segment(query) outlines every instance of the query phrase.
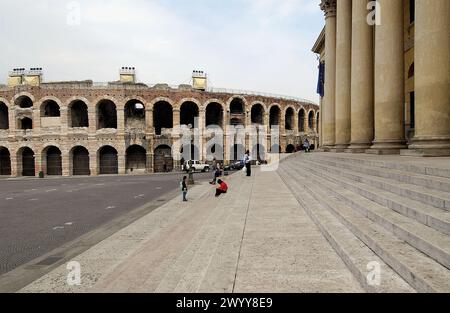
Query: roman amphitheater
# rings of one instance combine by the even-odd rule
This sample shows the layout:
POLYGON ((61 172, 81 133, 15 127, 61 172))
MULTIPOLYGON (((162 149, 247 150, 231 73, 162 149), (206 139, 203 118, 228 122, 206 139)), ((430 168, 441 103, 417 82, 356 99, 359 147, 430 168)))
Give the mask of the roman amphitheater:
POLYGON ((319 106, 306 100, 249 92, 236 92, 206 88, 206 74, 194 71, 192 85, 169 86, 164 84, 150 86, 136 82, 134 68, 121 68, 119 81, 107 83, 95 83, 91 81, 56 82, 43 82, 42 69, 16 69, 10 72, 7 85, 0 86, 0 176, 75 175, 134 174, 179 170, 183 159, 179 157, 186 145, 180 144, 180 134, 173 129, 183 129, 192 135, 191 145, 187 146, 194 157, 204 162, 210 162, 217 146, 207 146, 214 134, 206 131, 208 126, 217 125, 223 128, 225 138, 227 127, 239 125, 246 126, 257 125, 264 130, 255 144, 253 137, 246 135, 241 141, 236 140, 232 146, 227 146, 228 141, 224 138, 223 158, 226 163, 241 159, 241 154, 244 149, 253 151, 254 160, 264 161, 269 153, 275 152, 292 153, 307 137, 312 144, 318 145, 319 106), (277 138, 272 135, 273 129, 280 129, 277 138), (194 142, 194 138, 201 138, 194 142))

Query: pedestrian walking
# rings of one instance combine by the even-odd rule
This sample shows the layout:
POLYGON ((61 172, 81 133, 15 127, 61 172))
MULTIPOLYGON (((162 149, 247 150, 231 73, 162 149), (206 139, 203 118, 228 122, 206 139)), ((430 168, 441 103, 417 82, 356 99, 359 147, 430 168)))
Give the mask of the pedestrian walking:
POLYGON ((303 144, 305 151, 305 153, 309 153, 310 151, 310 144, 308 139, 305 139, 303 144))
POLYGON ((187 198, 188 189, 187 184, 187 176, 184 176, 182 181, 180 183, 180 187, 182 192, 183 202, 187 202, 188 201, 187 198))
POLYGON ((219 186, 216 190, 216 192, 215 196, 218 197, 223 194, 226 194, 228 190, 228 185, 220 179, 216 182, 218 182, 219 186))
POLYGON ((250 152, 251 151, 247 150, 245 155, 244 157, 244 161, 246 169, 246 176, 249 177, 251 176, 251 159, 250 152))
POLYGON ((216 159, 215 158, 213 159, 212 168, 213 178, 211 182, 210 183, 211 185, 215 185, 216 184, 217 176, 218 178, 217 173, 217 169, 218 163, 216 159))

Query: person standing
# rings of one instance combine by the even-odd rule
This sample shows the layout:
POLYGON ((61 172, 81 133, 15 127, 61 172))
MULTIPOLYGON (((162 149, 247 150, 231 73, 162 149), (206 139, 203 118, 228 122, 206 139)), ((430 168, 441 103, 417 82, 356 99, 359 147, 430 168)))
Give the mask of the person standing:
POLYGON ((215 185, 216 184, 217 176, 216 172, 217 170, 217 166, 218 162, 217 162, 216 158, 213 159, 212 168, 213 178, 211 182, 210 183, 211 185, 215 185))
POLYGON ((182 182, 181 180, 180 186, 182 193, 183 198, 183 202, 187 202, 188 201, 186 197, 188 192, 187 181, 186 183, 187 179, 187 176, 184 176, 182 182))
POLYGON ((310 144, 308 139, 305 139, 304 143, 303 143, 305 151, 305 153, 309 153, 310 151, 310 144))
POLYGON ((245 155, 244 157, 244 161, 246 169, 246 173, 247 177, 250 177, 251 175, 251 159, 250 152, 251 151, 247 150, 245 155))

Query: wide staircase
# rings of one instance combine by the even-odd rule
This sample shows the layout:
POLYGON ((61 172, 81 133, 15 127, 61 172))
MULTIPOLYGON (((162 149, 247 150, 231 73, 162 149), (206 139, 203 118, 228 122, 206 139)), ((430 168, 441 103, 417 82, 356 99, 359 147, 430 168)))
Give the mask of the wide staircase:
POLYGON ((403 280, 418 292, 450 292, 450 159, 432 159, 419 161, 415 158, 383 157, 361 155, 326 153, 301 154, 292 156, 280 163, 279 173, 308 214, 365 289, 370 292, 402 292, 397 280, 403 280), (381 264, 381 284, 374 284, 367 278, 367 274, 374 264, 381 264))

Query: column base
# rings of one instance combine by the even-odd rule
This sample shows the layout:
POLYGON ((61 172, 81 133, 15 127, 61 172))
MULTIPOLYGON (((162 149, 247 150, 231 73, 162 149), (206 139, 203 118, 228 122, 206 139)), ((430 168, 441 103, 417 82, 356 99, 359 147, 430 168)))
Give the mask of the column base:
POLYGON ((441 157, 450 156, 450 136, 433 136, 431 137, 417 137, 413 138, 413 143, 409 147, 409 149, 401 150, 401 155, 406 156, 429 157, 441 157))
POLYGON ((367 155, 368 154, 381 155, 399 155, 401 150, 405 149, 407 148, 406 141, 402 140, 391 140, 393 141, 376 142, 376 140, 371 148, 366 150, 367 155))
POLYGON ((367 152, 365 151, 371 148, 371 143, 352 143, 345 152, 347 153, 358 154, 362 154, 367 152))
POLYGON ((333 151, 335 148, 335 146, 322 146, 322 150, 325 152, 335 152, 333 151))
POLYGON ((345 153, 349 146, 350 145, 336 145, 332 150, 334 151, 332 152, 339 153, 345 153))

